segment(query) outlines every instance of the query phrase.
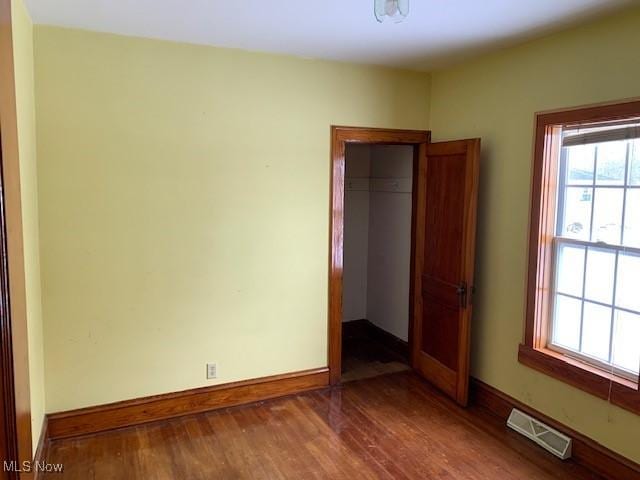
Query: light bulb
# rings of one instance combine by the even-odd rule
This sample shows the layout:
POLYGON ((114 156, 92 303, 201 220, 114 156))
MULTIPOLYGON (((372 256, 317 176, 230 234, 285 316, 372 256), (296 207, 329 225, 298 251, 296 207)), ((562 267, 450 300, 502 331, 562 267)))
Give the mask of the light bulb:
POLYGON ((374 11, 377 21, 381 23, 388 19, 398 23, 404 20, 409 12, 409 0, 374 0, 374 11))
POLYGON ((398 8, 397 1, 395 0, 386 0, 385 7, 385 14, 390 17, 392 17, 398 13, 398 8))

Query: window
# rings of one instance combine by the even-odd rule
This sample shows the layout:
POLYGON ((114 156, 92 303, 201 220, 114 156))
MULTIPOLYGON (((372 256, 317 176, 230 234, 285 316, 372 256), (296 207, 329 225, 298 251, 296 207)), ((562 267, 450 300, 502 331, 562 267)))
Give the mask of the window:
POLYGON ((640 126, 635 122, 596 127, 563 128, 558 182, 556 231, 554 238, 554 293, 550 340, 550 347, 601 367, 610 368, 612 372, 631 379, 637 378, 640 368, 640 298, 636 291, 640 288, 640 138, 619 138, 622 132, 627 137, 639 136, 640 126))
POLYGON ((537 115, 531 219, 525 343, 521 345, 519 357, 521 362, 640 413, 638 382, 640 367, 640 101, 537 115))

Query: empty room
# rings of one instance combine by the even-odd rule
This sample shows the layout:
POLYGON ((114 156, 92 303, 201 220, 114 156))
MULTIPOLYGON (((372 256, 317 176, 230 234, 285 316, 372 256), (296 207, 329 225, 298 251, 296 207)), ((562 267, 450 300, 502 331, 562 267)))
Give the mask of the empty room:
POLYGON ((331 0, 312 2, 293 0, 0 0, 0 480, 55 479, 271 479, 640 480, 640 4, 635 0, 331 0))

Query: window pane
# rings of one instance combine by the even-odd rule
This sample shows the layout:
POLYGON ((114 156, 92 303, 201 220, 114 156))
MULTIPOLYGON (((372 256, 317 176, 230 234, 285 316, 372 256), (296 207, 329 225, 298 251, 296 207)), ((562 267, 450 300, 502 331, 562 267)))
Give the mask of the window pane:
POLYGON ((560 244, 558 250, 557 275, 557 286, 556 290, 559 292, 576 296, 582 296, 583 286, 584 259, 585 247, 577 247, 572 245, 560 244))
POLYGON ((575 185, 592 185, 594 172, 595 149, 595 145, 582 145, 570 147, 566 147, 567 169, 567 183, 575 185))
POLYGON ((635 315, 627 312, 616 310, 615 317, 614 338, 613 345, 612 360, 614 365, 633 372, 638 373, 640 365, 640 346, 638 342, 640 338, 640 315, 635 315))
POLYGON ((626 193, 626 203, 623 245, 640 248, 640 189, 629 189, 626 193))
POLYGON ((618 261, 617 281, 616 290, 616 306, 629 309, 640 312, 640 256, 628 253, 620 253, 618 261))
POLYGON ((630 153, 629 178, 628 183, 631 185, 640 185, 640 139, 636 139, 631 143, 630 148, 631 148, 630 153))
POLYGON ((582 352, 587 355, 609 362, 609 357, 610 329, 611 327, 611 308, 595 304, 589 302, 585 302, 584 307, 584 313, 582 343, 582 352))
POLYGON ((626 159, 627 147, 627 141, 605 142, 597 145, 597 157, 596 184, 601 185, 624 185, 624 180, 626 159))
POLYGON ((587 267, 585 291, 585 297, 588 299, 608 304, 612 304, 614 278, 615 260, 615 253, 609 250, 594 248, 589 248, 587 256, 587 267))
POLYGON ((592 198, 592 188, 571 187, 566 188, 564 200, 564 217, 562 223, 562 230, 558 235, 589 241, 592 198))
POLYGON ((578 350, 579 346, 581 308, 581 301, 561 295, 557 295, 554 314, 553 343, 574 350, 578 350))
POLYGON ((592 242, 603 242, 611 244, 620 244, 623 197, 624 189, 596 188, 594 202, 592 242))

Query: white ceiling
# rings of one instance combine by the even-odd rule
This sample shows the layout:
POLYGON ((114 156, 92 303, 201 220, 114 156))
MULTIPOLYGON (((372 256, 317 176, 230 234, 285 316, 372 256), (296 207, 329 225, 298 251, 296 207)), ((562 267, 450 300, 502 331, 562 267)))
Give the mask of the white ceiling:
POLYGON ((638 0, 411 0, 411 12, 403 24, 378 24, 373 15, 373 0, 26 0, 35 23, 79 28, 128 35, 302 56, 370 64, 376 64, 424 70, 441 67, 478 53, 510 45, 605 13, 632 4, 638 4, 638 0))

